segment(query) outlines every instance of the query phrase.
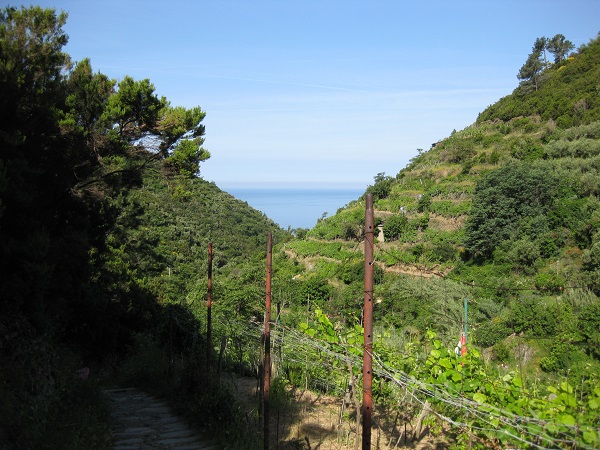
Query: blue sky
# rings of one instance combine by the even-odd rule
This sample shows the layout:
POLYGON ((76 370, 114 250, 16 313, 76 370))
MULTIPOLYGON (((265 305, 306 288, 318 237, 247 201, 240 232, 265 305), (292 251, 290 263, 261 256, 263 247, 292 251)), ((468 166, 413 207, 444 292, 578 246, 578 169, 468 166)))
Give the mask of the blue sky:
POLYGON ((578 47, 596 37, 600 29, 600 1, 594 0, 397 1, 259 0, 237 1, 183 0, 45 0, 33 3, 69 12, 66 30, 70 37, 66 50, 75 61, 90 57, 94 69, 118 80, 129 74, 137 79, 149 78, 158 92, 174 105, 201 106, 206 113, 206 147, 213 156, 201 166, 201 176, 223 188, 244 185, 310 185, 318 188, 332 184, 362 188, 371 184, 376 173, 397 174, 421 148, 427 150, 432 143, 473 123, 481 110, 509 93, 519 84, 516 75, 537 37, 563 34, 578 47))

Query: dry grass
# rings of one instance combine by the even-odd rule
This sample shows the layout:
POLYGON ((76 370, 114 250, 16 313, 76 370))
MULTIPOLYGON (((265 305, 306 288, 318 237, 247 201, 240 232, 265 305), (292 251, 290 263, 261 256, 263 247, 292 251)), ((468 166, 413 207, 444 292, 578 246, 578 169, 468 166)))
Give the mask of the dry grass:
MULTIPOLYGON (((273 395, 270 402, 270 448, 279 449, 341 450, 361 448, 362 430, 356 430, 356 407, 351 403, 346 405, 341 398, 304 389, 286 386, 283 391, 273 395)), ((407 449, 426 450, 439 450, 449 448, 445 432, 435 437, 430 429, 425 427, 419 437, 413 439, 416 419, 406 420, 400 412, 400 404, 396 408, 384 410, 374 404, 373 425, 371 440, 371 449, 376 450, 407 449)), ((234 381, 239 398, 250 414, 257 413, 259 394, 256 378, 236 377, 234 381)))

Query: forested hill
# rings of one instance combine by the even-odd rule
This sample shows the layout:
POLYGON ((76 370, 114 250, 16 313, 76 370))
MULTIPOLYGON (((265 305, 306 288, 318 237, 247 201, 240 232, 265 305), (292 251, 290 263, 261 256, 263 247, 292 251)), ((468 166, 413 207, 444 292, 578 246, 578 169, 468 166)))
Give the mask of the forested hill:
POLYGON ((201 163, 211 156, 204 146, 204 112, 199 106, 188 109, 171 105, 167 99, 157 95, 150 79, 136 80, 128 76, 116 81, 94 70, 88 58, 74 63, 63 50, 68 38, 63 29, 67 15, 37 7, 7 8, 0 13, 0 273, 0 448, 101 448, 99 429, 87 429, 103 411, 92 384, 77 395, 76 370, 88 366, 94 375, 108 355, 119 358, 131 352, 136 334, 156 336, 163 328, 167 305, 203 304, 206 294, 208 242, 214 243, 214 268, 232 277, 230 288, 249 289, 254 272, 243 267, 265 252, 267 233, 272 232, 279 242, 287 235, 272 220, 199 177, 201 163), (78 426, 64 428, 70 422, 78 426))
MULTIPOLYGON (((63 336, 82 333, 76 340, 89 344, 115 325, 108 310, 134 311, 140 298, 150 302, 170 297, 168 286, 197 275, 206 262, 207 242, 215 242, 217 267, 248 259, 265 245, 267 231, 284 234, 274 222, 199 177, 200 164, 211 155, 204 147, 204 112, 198 107, 189 109, 173 106, 163 97, 157 96, 150 81, 126 77, 118 82, 94 71, 89 60, 72 63, 62 49, 68 38, 62 29, 67 15, 34 7, 19 10, 8 8, 1 15, 2 63, 0 70, 0 253, 2 317, 10 317, 2 330, 22 320, 39 332, 51 332, 63 336), (86 323, 86 332, 75 324, 86 323)), ((188 288, 180 285, 171 289, 184 296, 188 288)))

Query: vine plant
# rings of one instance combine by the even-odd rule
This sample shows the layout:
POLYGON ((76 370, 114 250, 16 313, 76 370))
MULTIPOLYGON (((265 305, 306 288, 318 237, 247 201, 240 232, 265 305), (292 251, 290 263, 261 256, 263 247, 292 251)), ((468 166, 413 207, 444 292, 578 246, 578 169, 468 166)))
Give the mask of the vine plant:
MULTIPOLYGON (((444 346, 434 331, 428 330, 424 347, 408 342, 402 351, 387 345, 385 339, 374 342, 374 350, 378 363, 385 367, 387 373, 403 374, 404 386, 412 395, 429 401, 434 415, 459 426, 463 431, 463 438, 457 439, 456 447, 466 446, 464 436, 469 436, 468 446, 482 448, 516 445, 520 447, 585 448, 597 448, 600 441, 600 381, 593 375, 576 387, 567 380, 558 383, 524 380, 516 371, 499 374, 485 365, 478 350, 472 346, 464 356, 458 356, 444 346), (423 348, 430 349, 423 354, 423 348)), ((325 342, 330 349, 339 354, 357 357, 362 355, 363 329, 358 323, 349 329, 334 323, 318 308, 311 324, 301 323, 301 328, 307 335, 325 342)), ((358 383, 361 368, 354 364, 349 375, 358 383)), ((393 389, 377 389, 384 396, 393 396, 393 389)), ((393 381, 386 377, 376 377, 377 384, 393 381)), ((330 371, 328 376, 340 378, 342 371, 330 371)))

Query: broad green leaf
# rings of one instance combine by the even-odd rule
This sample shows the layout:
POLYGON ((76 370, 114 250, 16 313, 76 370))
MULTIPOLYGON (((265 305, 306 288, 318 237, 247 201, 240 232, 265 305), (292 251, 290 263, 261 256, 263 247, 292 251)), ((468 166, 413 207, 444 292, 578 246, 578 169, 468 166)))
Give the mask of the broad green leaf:
POLYGON ((590 430, 583 431, 583 438, 585 442, 590 443, 594 443, 598 442, 598 435, 595 431, 590 429, 590 430))
POLYGON ((520 377, 518 376, 516 376, 512 381, 513 385, 520 388, 522 387, 522 381, 520 377))
POLYGON ((469 392, 470 392, 474 391, 479 388, 480 384, 480 381, 475 379, 476 380, 471 379, 473 380, 466 380, 463 387, 464 391, 469 392))
POLYGON ((441 353, 440 351, 436 349, 432 349, 430 353, 431 356, 436 359, 440 357, 441 353))
POLYGON ((577 402, 575 397, 572 395, 570 395, 565 392, 564 392, 560 394, 559 393, 559 398, 562 404, 573 407, 577 407, 577 402))
POLYGON ((453 381, 456 382, 460 381, 462 378, 462 374, 460 372, 456 371, 454 371, 451 376, 453 381))
POLYGON ((560 384, 561 389, 565 392, 571 393, 573 392, 573 388, 568 382, 564 381, 560 384))
POLYGON ((481 393, 475 393, 473 396, 473 400, 477 402, 478 403, 484 403, 486 400, 487 399, 486 395, 485 395, 481 393))
POLYGON ((452 364, 449 358, 441 358, 439 361, 439 365, 447 369, 448 369, 452 368, 452 364))
POLYGON ((362 356, 363 354, 362 350, 359 349, 355 347, 351 347, 349 350, 351 353, 357 356, 362 356))
POLYGON ((568 414, 563 414, 557 417, 557 418, 560 422, 561 423, 567 426, 573 426, 577 423, 575 419, 572 415, 568 414))
POLYGON ((595 410, 599 408, 600 406, 600 399, 596 398, 591 398, 588 403, 590 409, 595 410))

